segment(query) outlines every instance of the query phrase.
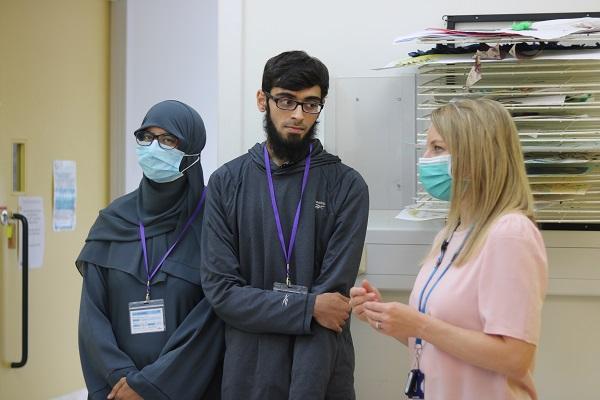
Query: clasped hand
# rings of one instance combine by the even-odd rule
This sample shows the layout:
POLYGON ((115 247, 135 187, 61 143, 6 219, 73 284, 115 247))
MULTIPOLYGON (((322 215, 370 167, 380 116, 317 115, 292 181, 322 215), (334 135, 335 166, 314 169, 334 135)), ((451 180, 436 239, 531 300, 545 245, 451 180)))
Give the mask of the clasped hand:
POLYGON ((337 292, 335 293, 325 293, 317 295, 315 302, 313 316, 317 323, 326 328, 334 331, 340 334, 350 315, 351 309, 349 303, 350 299, 337 292))
POLYGON ((351 299, 350 302, 354 315, 361 320, 370 324, 372 328, 379 332, 405 342, 407 337, 417 337, 419 328, 421 325, 423 315, 413 308, 398 302, 392 302, 384 303, 378 289, 365 280, 359 287, 353 287, 350 292, 351 299))
POLYGON ((112 400, 143 400, 143 398, 136 393, 128 384, 125 377, 122 377, 115 385, 112 390, 107 397, 107 399, 112 400))

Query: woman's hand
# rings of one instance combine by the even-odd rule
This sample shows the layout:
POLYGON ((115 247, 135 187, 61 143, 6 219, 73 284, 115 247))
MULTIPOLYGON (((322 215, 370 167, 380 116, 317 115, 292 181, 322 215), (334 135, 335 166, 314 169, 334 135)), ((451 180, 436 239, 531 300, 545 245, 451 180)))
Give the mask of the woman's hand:
POLYGON ((355 287, 351 288, 350 293, 350 306, 352 307, 352 311, 355 316, 364 322, 368 322, 368 321, 364 313, 365 312, 364 305, 365 302, 377 302, 381 301, 381 295, 377 288, 373 287, 367 280, 363 280, 360 287, 355 287))
MULTIPOLYGON (((409 335, 403 334, 403 327, 391 317, 397 313, 414 311, 419 314, 416 310, 399 303, 381 303, 382 297, 378 289, 373 286, 365 279, 359 287, 353 287, 350 291, 350 303, 354 315, 361 320, 370 324, 376 330, 381 333, 392 336, 407 346, 409 335), (394 311, 395 306, 400 306, 398 310, 394 311), (383 320, 384 318, 387 322, 384 327, 383 320), (407 309, 406 311, 402 307, 407 309)), ((399 320, 402 318, 395 318, 399 320)))
POLYGON ((112 400, 112 399, 117 400, 143 400, 127 383, 126 378, 122 377, 115 385, 110 393, 107 397, 107 399, 112 400))
POLYGON ((403 342, 409 337, 417 337, 422 326, 424 325, 426 316, 413 308, 404 304, 396 302, 385 303, 369 301, 363 304, 365 315, 369 324, 376 330, 386 335, 391 336, 403 342))

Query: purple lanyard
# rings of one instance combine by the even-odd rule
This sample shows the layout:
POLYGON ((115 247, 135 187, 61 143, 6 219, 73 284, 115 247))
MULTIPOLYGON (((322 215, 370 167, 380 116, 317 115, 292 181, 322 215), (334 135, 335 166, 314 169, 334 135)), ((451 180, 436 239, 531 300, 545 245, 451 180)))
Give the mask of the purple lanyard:
POLYGON ((150 283, 153 278, 161 267, 163 263, 179 242, 181 240, 193 221, 197 216, 201 209, 206 196, 206 186, 203 191, 200 199, 195 209, 174 242, 166 252, 154 269, 150 273, 148 262, 146 242, 145 231, 144 225, 140 220, 139 225, 139 230, 141 243, 144 259, 145 268, 147 273, 146 302, 150 300, 150 283))
POLYGON ((294 246, 299 223, 302 200, 305 188, 307 184, 311 160, 311 155, 313 147, 311 143, 309 147, 309 153, 305 161, 305 166, 301 189, 301 192, 294 219, 288 251, 286 251, 285 241, 278 209, 275 194, 268 152, 266 144, 263 146, 264 160, 272 205, 279 239, 284 255, 286 263, 286 285, 291 286, 290 271, 290 265, 291 257, 294 246))

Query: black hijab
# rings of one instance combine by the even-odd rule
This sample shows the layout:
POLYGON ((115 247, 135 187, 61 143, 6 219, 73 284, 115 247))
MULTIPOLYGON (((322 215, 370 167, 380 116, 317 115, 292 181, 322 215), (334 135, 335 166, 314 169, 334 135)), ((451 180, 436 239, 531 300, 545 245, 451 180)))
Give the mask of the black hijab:
MULTIPOLYGON (((201 163, 197 162, 183 173, 183 176, 173 182, 157 183, 144 176, 136 190, 117 199, 99 213, 97 220, 91 228, 85 244, 75 263, 81 272, 87 262, 103 267, 117 269, 135 276, 144 284, 147 278, 142 254, 139 230, 139 221, 144 224, 148 253, 149 268, 153 269, 190 218, 200 199, 205 187, 201 163)), ((178 149, 186 154, 199 154, 205 145, 206 139, 205 127, 200 116, 193 108, 179 101, 167 100, 154 105, 147 113, 138 131, 151 127, 160 127, 179 139, 178 149)), ((186 234, 166 260, 153 281, 163 280, 165 273, 179 277, 200 285, 199 267, 200 259, 199 247, 203 209, 191 225, 186 234)), ((195 161, 197 157, 184 157, 180 166, 181 171, 195 161)))

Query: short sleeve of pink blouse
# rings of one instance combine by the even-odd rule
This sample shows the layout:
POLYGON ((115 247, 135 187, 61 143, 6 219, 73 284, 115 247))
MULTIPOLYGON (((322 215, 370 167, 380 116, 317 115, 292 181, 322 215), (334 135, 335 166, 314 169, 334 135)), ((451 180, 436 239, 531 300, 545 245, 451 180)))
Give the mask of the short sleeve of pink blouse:
POLYGON ((541 310, 547 282, 546 255, 543 241, 540 233, 531 221, 521 214, 509 214, 500 218, 490 231, 481 255, 480 272, 478 278, 478 296, 479 310, 484 332, 516 338, 537 345, 539 340, 541 310))

